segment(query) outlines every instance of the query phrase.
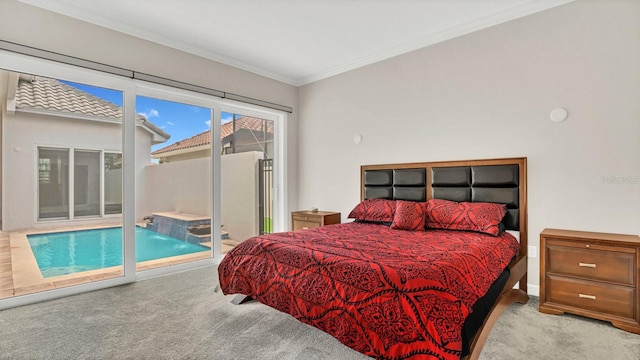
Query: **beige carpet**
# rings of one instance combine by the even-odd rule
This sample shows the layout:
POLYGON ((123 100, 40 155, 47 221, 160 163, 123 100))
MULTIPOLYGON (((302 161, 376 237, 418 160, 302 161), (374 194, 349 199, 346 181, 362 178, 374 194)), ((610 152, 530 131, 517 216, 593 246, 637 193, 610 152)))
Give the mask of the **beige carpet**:
MULTIPOLYGON (((0 311, 0 359, 164 359, 331 360, 362 360, 366 357, 347 348, 327 334, 299 322, 289 316, 255 302, 236 306, 229 303, 230 298, 213 291, 218 279, 214 267, 202 269, 161 277, 132 284, 17 308, 0 311)), ((535 297, 528 305, 514 305, 501 317, 482 353, 482 360, 527 359, 640 360, 640 336, 624 332, 605 323, 568 315, 558 316, 547 315, 537 312, 535 297)))

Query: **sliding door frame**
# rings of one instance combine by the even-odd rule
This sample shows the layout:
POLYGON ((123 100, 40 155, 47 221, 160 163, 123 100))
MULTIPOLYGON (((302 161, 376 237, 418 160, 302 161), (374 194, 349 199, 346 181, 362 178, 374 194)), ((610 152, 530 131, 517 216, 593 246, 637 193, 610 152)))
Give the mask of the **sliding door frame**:
MULTIPOLYGON (((216 210, 216 203, 215 199, 219 199, 221 191, 218 179, 213 174, 219 174, 220 154, 219 148, 220 146, 220 98, 211 95, 207 95, 191 92, 184 90, 138 80, 132 80, 135 84, 135 96, 142 96, 206 108, 210 109, 212 113, 210 130, 212 142, 211 151, 211 168, 210 177, 212 189, 210 193, 209 199, 212 229, 220 228, 220 213, 216 210), (218 149, 217 153, 214 149, 218 149)), ((142 271, 136 273, 136 278, 141 280, 171 273, 193 269, 216 264, 221 260, 220 256, 221 243, 220 232, 211 231, 212 247, 212 257, 208 259, 199 260, 142 271)))
MULTIPOLYGON (((211 184, 212 188, 210 201, 212 218, 212 229, 221 228, 221 186, 220 182, 221 162, 221 145, 220 132, 222 112, 240 113, 274 121, 274 212, 273 227, 274 231, 286 231, 288 227, 287 170, 287 112, 265 107, 193 92, 101 72, 52 61, 0 50, 0 68, 11 71, 38 75, 117 90, 123 93, 122 145, 121 150, 123 157, 122 219, 123 233, 123 276, 29 294, 11 297, 0 300, 0 309, 18 306, 120 285, 168 273, 186 270, 219 263, 222 258, 220 232, 212 231, 212 258, 150 270, 136 272, 135 250, 136 192, 135 160, 136 154, 136 113, 135 104, 137 95, 147 96, 199 106, 212 109, 211 184)), ((2 166, 2 173, 6 174, 4 160, 2 166)), ((1 187, 4 196, 5 187, 1 187)))
MULTIPOLYGON (((123 93, 122 145, 121 149, 123 156, 123 212, 122 216, 123 224, 123 276, 96 281, 84 284, 52 289, 30 294, 11 297, 0 300, 0 309, 8 308, 76 294, 135 282, 135 203, 134 194, 135 180, 134 176, 135 162, 135 87, 131 80, 113 75, 46 60, 31 57, 0 50, 0 68, 5 70, 59 79, 116 90, 123 93)), ((3 151, 2 173, 7 175, 4 159, 5 155, 3 151)), ((6 186, 2 186, 2 200, 4 206, 6 186)), ((3 206, 3 217, 8 210, 3 206)), ((4 123, 2 132, 4 135, 4 123)))
POLYGON ((286 139, 287 129, 287 114, 286 112, 244 103, 228 99, 221 99, 221 110, 224 112, 245 115, 263 119, 274 121, 274 137, 273 141, 274 145, 273 184, 273 232, 280 232, 288 230, 288 221, 287 182, 287 163, 286 159, 287 149, 287 143, 286 139))

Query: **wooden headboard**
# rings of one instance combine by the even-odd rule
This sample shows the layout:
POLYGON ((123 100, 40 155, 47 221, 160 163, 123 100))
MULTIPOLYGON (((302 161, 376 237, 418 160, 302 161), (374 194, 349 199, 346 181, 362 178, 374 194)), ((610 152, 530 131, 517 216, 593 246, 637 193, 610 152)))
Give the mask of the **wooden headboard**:
POLYGON ((433 198, 460 201, 492 202, 506 204, 508 209, 503 223, 507 229, 517 230, 519 234, 519 252, 509 265, 509 277, 500 295, 471 344, 471 354, 464 359, 477 359, 483 346, 486 341, 493 326, 506 307, 515 302, 524 303, 528 302, 527 287, 527 264, 528 238, 527 215, 527 158, 514 158, 433 162, 361 166, 361 200, 372 198, 381 198, 401 200, 426 201, 433 198), (518 283, 519 290, 515 288, 518 283))
POLYGON ((508 210, 503 223, 507 229, 519 231, 520 239, 520 256, 527 256, 527 179, 526 158, 513 158, 414 163, 361 166, 361 200, 372 198, 381 198, 399 200, 424 201, 433 198, 457 201, 490 202, 506 204, 508 210))

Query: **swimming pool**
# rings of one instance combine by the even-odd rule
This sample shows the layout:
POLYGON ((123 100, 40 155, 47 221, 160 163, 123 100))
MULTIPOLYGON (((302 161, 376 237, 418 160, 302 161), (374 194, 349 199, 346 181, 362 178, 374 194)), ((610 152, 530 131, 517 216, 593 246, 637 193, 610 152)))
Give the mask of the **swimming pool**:
MULTIPOLYGON (((28 235, 28 240, 43 277, 49 277, 122 265, 122 227, 100 229, 28 235)), ((190 243, 140 227, 136 227, 136 262, 145 261, 205 251, 210 251, 210 248, 190 243)))

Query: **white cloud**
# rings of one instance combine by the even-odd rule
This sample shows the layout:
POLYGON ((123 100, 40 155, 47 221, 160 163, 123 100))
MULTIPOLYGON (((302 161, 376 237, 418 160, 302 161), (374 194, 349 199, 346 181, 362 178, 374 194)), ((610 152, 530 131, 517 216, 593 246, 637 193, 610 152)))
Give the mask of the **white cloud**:
POLYGON ((173 126, 175 124, 173 122, 169 121, 167 121, 167 125, 169 125, 173 126))
POLYGON ((149 109, 148 111, 144 112, 139 112, 138 114, 143 116, 148 119, 152 118, 153 117, 159 117, 159 112, 155 109, 149 109))
POLYGON ((207 120, 206 122, 205 120, 205 124, 208 126, 212 125, 211 124, 211 120, 207 120))

